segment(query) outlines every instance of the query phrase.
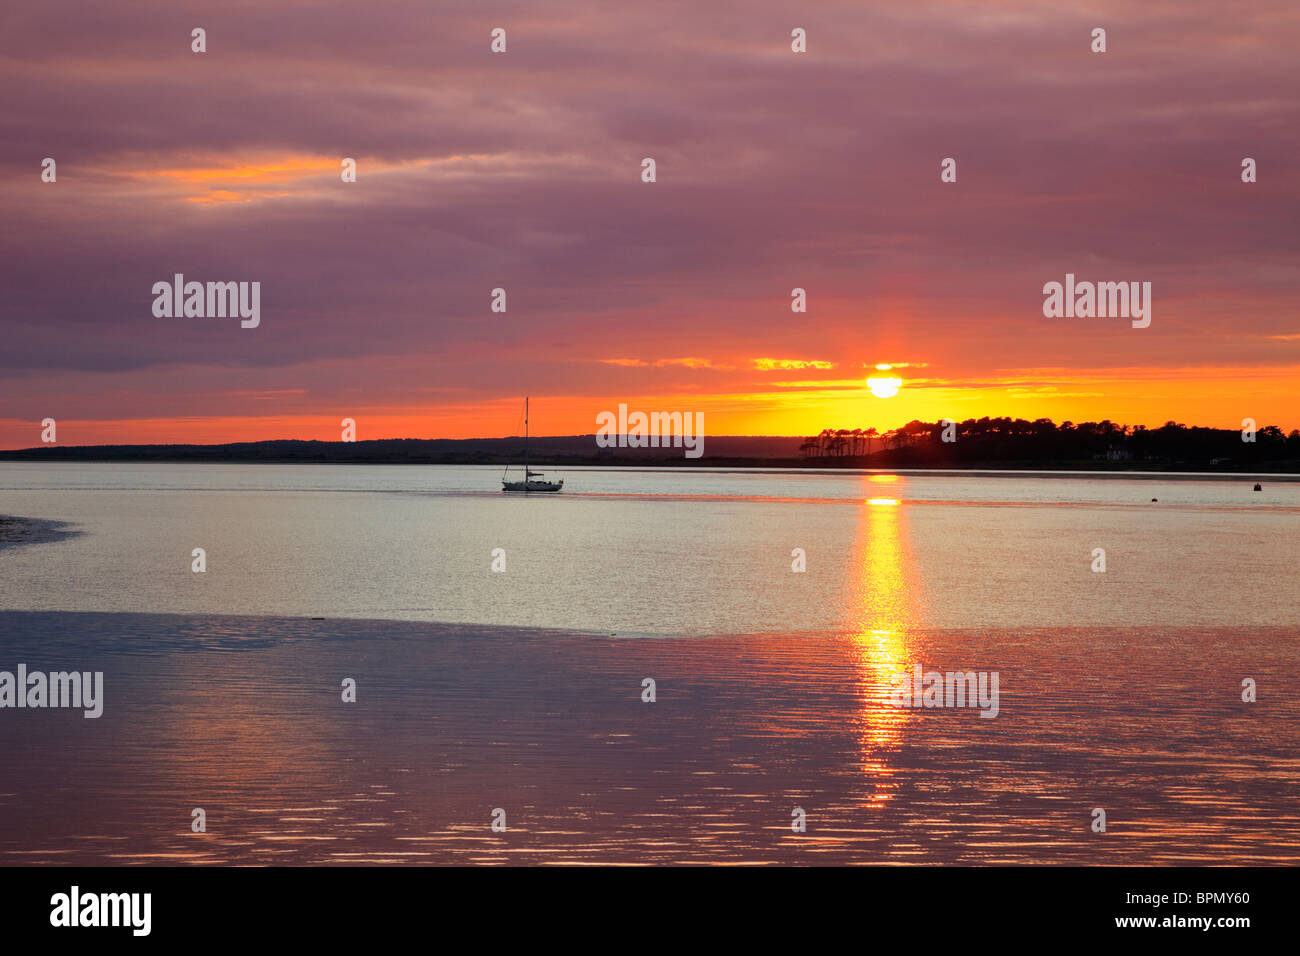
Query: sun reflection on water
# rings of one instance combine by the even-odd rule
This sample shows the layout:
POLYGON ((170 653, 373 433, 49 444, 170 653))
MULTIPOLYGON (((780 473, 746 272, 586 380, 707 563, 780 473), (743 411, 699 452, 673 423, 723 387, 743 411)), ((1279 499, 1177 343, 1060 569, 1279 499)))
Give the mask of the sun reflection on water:
MULTIPOLYGON (((896 747, 908 718, 908 711, 890 706, 888 697, 896 675, 909 665, 908 635, 919 619, 909 559, 904 542, 903 514, 897 498, 869 498, 864 506, 850 629, 859 677, 860 710, 857 718, 862 771, 881 780, 872 803, 879 807, 891 794, 889 754, 896 747)), ((869 482, 898 481, 897 476, 870 476, 869 482)))

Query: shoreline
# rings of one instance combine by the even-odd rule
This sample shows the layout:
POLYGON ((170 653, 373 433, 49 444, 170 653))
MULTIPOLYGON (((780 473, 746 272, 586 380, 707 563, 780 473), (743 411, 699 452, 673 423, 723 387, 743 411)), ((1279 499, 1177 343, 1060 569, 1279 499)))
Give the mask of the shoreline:
MULTIPOLYGON (((685 470, 706 474, 748 472, 795 475, 819 474, 832 475, 854 474, 910 476, 1088 478, 1110 479, 1262 482, 1266 480, 1300 483, 1300 464, 1295 471, 1200 471, 1189 469, 1152 470, 1083 468, 1077 462, 1054 467, 1027 464, 1023 466, 991 463, 967 467, 869 467, 845 464, 838 466, 810 465, 779 459, 715 459, 594 462, 589 459, 572 462, 548 457, 536 466, 575 472, 618 471, 640 473, 675 473, 685 470)), ((500 468, 505 462, 463 461, 359 460, 240 458, 214 459, 184 458, 48 457, 41 461, 33 456, 19 457, 0 451, 0 464, 32 465, 67 464, 157 464, 207 466, 241 465, 302 466, 376 466, 500 468)))
POLYGON ((0 514, 0 550, 10 547, 32 544, 40 544, 60 541, 81 534, 68 522, 0 514))
MULTIPOLYGON (((369 632, 382 628, 397 632, 385 636, 395 640, 426 638, 633 643, 646 642, 812 642, 849 639, 857 633, 855 626, 767 631, 717 631, 686 633, 635 631, 611 631, 580 628, 385 617, 314 616, 276 613, 234 613, 13 608, 0 608, 0 624, 22 625, 39 624, 41 619, 67 615, 109 628, 116 620, 135 619, 160 626, 182 626, 192 621, 219 622, 232 631, 279 625, 297 629, 319 625, 322 630, 352 629, 369 632)), ((1144 633, 1247 631, 1258 636, 1300 635, 1300 621, 1264 625, 1182 624, 1144 624, 1001 625, 977 624, 955 627, 919 625, 909 629, 909 634, 931 640, 985 637, 1003 632, 1052 635, 1083 633, 1108 638, 1144 633)), ((336 640, 349 638, 335 634, 311 636, 305 639, 336 640)), ((179 644, 148 644, 164 651, 179 649, 179 644)), ((230 646, 235 649, 246 646, 236 641, 230 646)))
MULTIPOLYGON (((68 609, 0 607, 0 626, 13 617, 12 625, 40 623, 39 619, 60 616, 73 617, 108 626, 114 622, 135 619, 164 626, 179 626, 191 621, 215 622, 234 630, 279 625, 296 629, 319 625, 323 631, 350 627, 362 632, 385 628, 397 632, 385 636, 395 640, 427 638, 595 642, 686 642, 809 641, 842 640, 854 637, 859 629, 849 623, 841 627, 760 631, 718 631, 685 633, 637 631, 612 631, 584 628, 374 616, 356 617, 341 615, 316 616, 279 613, 232 613, 116 610, 108 611, 68 609)), ((1266 625, 1226 625, 1217 623, 1169 624, 1131 623, 1119 624, 1019 625, 976 624, 954 627, 916 625, 908 628, 907 634, 929 640, 983 638, 1004 632, 1051 635, 1087 634, 1092 636, 1124 638, 1147 632, 1171 633, 1241 631, 1260 636, 1293 635, 1300 637, 1300 620, 1266 625)), ((306 639, 332 640, 351 639, 336 634, 311 636, 306 639)), ((150 647, 173 650, 180 645, 150 643, 150 647)), ((231 648, 245 647, 236 641, 231 648)))

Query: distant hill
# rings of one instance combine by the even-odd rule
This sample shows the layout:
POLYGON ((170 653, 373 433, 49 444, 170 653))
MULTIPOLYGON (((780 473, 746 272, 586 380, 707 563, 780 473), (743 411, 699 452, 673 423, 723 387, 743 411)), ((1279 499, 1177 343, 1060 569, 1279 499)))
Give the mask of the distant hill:
MULTIPOLYGON (((686 459, 683 448, 599 448, 595 435, 532 437, 528 443, 529 463, 538 467, 609 465, 922 469, 1011 469, 1175 472, 1300 473, 1300 430, 1286 434, 1279 426, 1265 426, 1248 442, 1239 430, 1190 427, 1172 421, 1158 428, 1118 425, 1108 421, 1080 423, 985 418, 958 423, 914 421, 886 432, 829 429, 809 438, 764 436, 704 436, 702 457, 686 459)), ((44 446, 0 452, 0 461, 94 461, 473 464, 498 465, 521 462, 525 441, 520 437, 466 439, 392 439, 351 442, 284 440, 208 445, 154 445, 44 446)))
MULTIPOLYGON (((349 442, 283 440, 207 445, 179 444, 74 446, 48 445, 19 450, 0 451, 0 461, 329 462, 368 463, 504 464, 521 461, 524 445, 522 437, 469 439, 389 439, 349 442)), ((800 438, 752 436, 708 436, 703 442, 704 457, 686 460, 681 448, 599 448, 593 435, 530 437, 528 444, 529 462, 539 465, 658 463, 663 464, 695 464, 750 460, 800 460, 800 438)))

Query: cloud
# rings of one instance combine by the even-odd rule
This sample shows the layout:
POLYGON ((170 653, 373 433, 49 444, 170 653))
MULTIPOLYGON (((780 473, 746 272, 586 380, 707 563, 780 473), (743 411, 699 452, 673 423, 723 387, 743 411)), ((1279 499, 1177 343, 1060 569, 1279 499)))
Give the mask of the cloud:
POLYGON ((720 368, 730 368, 730 366, 715 365, 710 359, 695 357, 684 357, 680 358, 663 358, 652 361, 645 361, 637 359, 599 359, 601 363, 630 367, 649 367, 658 368, 681 367, 691 369, 720 368))
POLYGON ((828 370, 836 367, 834 362, 822 360, 782 359, 758 358, 752 360, 755 368, 761 371, 779 370, 818 369, 828 370))
POLYGON ((1289 0, 1259 0, 1225 18, 1212 0, 1100 1, 1086 12, 1024 2, 881 5, 835 0, 799 11, 810 52, 791 54, 789 4, 761 0, 702 19, 688 0, 615 7, 586 0, 497 3, 491 24, 474 5, 398 0, 320 7, 270 0, 239 0, 202 10, 209 53, 190 53, 191 16, 168 0, 101 6, 54 0, 6 8, 0 200, 7 217, 0 239, 1 404, 27 417, 72 397, 127 418, 195 395, 296 388, 322 409, 366 394, 397 403, 499 400, 518 391, 616 394, 652 368, 657 388, 727 387, 739 404, 768 387, 766 371, 872 367, 884 356, 910 356, 895 369, 935 368, 949 381, 991 381, 999 367, 1105 369, 1117 361, 1167 370, 1300 365, 1293 305, 1300 292, 1300 156, 1293 147, 1300 105, 1292 95, 1300 23, 1289 0), (1066 273, 1153 282, 1153 328, 1139 332, 1041 318, 1042 284, 1066 273), (198 319, 153 319, 150 286, 179 272, 198 280, 261 280, 262 324, 255 332, 198 319), (1087 53, 1093 21, 1109 25, 1111 53, 1087 53), (497 20, 509 30, 509 54, 488 53, 488 30, 497 20), (1260 182, 1242 185, 1238 166, 1243 155, 1259 160, 1260 182), (809 314, 789 312, 792 287, 808 289, 809 314), (958 182, 939 183, 939 160, 957 158, 958 182), (39 159, 57 159, 58 183, 39 182, 39 159), (358 182, 339 181, 343 156, 358 158, 358 182), (490 312, 490 290, 507 288, 509 312, 490 312), (642 157, 657 159, 658 182, 639 182, 642 157))

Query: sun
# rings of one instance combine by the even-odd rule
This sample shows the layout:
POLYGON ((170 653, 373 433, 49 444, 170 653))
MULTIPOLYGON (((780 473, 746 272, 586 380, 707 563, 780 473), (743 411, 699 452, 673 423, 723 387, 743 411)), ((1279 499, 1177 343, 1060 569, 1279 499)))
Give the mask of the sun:
MULTIPOLYGON (((898 394, 899 389, 902 384, 902 380, 897 378, 873 378, 867 379, 867 386, 874 396, 880 398, 891 398, 898 394)), ((877 370, 886 371, 892 369, 889 364, 876 365, 877 370)))

